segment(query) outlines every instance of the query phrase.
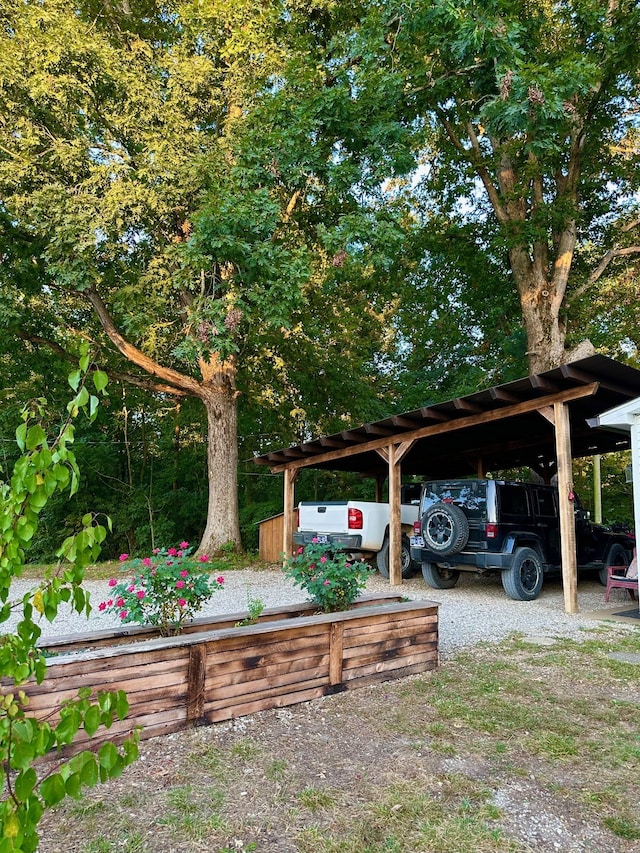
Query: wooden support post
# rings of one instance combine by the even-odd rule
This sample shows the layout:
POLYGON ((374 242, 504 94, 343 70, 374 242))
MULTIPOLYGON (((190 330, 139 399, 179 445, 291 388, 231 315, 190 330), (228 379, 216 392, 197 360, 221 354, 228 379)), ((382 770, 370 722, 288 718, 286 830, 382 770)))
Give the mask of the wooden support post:
POLYGON ((389 568, 390 585, 402 585, 401 548, 401 539, 402 535, 401 522, 401 466, 396 452, 400 447, 390 443, 388 450, 389 458, 389 568))
POLYGON ((565 609, 567 613, 578 613, 577 582, 577 551, 575 526, 574 503, 569 499, 573 491, 571 460, 572 462, 569 410, 565 403, 554 403, 554 413, 558 482, 560 532, 562 572, 565 609))
POLYGON ((601 456, 597 453, 593 458, 593 482, 594 504, 594 521, 598 524, 602 524, 602 499, 601 476, 601 456))
POLYGON ((294 546, 293 540, 293 536, 295 524, 295 481, 298 475, 299 469, 285 469, 284 474, 284 505, 283 528, 283 551, 285 560, 292 554, 294 546))

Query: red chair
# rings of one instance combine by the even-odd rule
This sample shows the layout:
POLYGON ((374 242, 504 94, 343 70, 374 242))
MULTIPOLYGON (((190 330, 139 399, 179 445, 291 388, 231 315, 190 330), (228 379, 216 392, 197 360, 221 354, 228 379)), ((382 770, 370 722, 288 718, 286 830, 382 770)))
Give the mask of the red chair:
MULTIPOLYGON (((629 568, 621 566, 608 566, 606 570, 607 572, 607 579, 605 597, 605 602, 608 602, 611 589, 615 588, 619 588, 627 590, 632 600, 635 600, 638 592, 638 577, 627 577, 626 574, 629 568)), ((636 558, 636 552, 634 548, 634 561, 636 558)))

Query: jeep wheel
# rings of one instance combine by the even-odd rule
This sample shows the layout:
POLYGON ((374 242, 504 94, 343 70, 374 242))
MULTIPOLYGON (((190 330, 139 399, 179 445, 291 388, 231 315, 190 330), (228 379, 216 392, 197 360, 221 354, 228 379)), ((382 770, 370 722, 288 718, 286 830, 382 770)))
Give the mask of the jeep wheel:
POLYGON ((609 550, 605 559, 604 566, 599 572, 599 579, 602 585, 606 587, 607 581, 607 566, 614 566, 627 567, 629 564, 629 560, 627 552, 622 545, 618 543, 614 543, 609 550))
MULTIPOLYGON (((416 570, 416 565, 411 558, 410 551, 410 543, 408 537, 403 533, 401 547, 401 560, 402 578, 406 580, 412 576, 416 570)), ((389 537, 385 536, 382 547, 376 556, 376 561, 377 567, 380 573, 384 578, 388 579, 390 575, 389 568, 389 537)))
POLYGON ((540 593, 543 583, 543 570, 541 558, 537 552, 527 547, 516 548, 510 568, 502 570, 502 583, 508 597, 515 600, 528 601, 536 599, 540 593))
POLYGON ((430 550, 444 556, 452 555, 461 551, 467 543, 469 535, 468 519, 462 510, 455 505, 442 502, 436 502, 424 513, 422 520, 422 529, 426 547, 430 550))
POLYGON ((457 583, 461 574, 458 570, 442 568, 433 563, 425 562, 422 565, 422 574, 425 581, 428 585, 435 589, 452 589, 457 583))

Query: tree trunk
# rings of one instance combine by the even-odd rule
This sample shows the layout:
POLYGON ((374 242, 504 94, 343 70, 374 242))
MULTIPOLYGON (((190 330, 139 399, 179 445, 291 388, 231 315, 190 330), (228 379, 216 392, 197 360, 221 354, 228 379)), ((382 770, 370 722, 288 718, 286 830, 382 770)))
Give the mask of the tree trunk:
POLYGON ((523 322, 525 327, 527 343, 527 357, 530 374, 536 374, 556 367, 565 361, 565 343, 566 329, 560 315, 565 289, 564 280, 560 286, 548 275, 544 265, 531 258, 527 252, 521 248, 515 248, 510 251, 511 267, 519 293, 523 322))
POLYGON ((213 555, 220 552, 221 547, 231 542, 236 550, 241 548, 238 514, 237 487, 238 444, 237 439, 237 397, 234 387, 227 381, 206 382, 206 388, 200 396, 205 406, 207 415, 208 433, 207 459, 209 492, 207 522, 197 553, 213 555))

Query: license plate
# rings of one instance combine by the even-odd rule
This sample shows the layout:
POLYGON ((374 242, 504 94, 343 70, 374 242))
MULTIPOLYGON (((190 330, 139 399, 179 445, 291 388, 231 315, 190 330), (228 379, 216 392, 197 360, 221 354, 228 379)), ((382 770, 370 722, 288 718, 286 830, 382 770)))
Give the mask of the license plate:
POLYGON ((323 534, 318 534, 314 537, 318 544, 327 544, 329 540, 328 541, 328 536, 323 534))
POLYGON ((424 547, 425 543, 424 542, 424 538, 421 536, 410 536, 410 546, 417 547, 424 547))

